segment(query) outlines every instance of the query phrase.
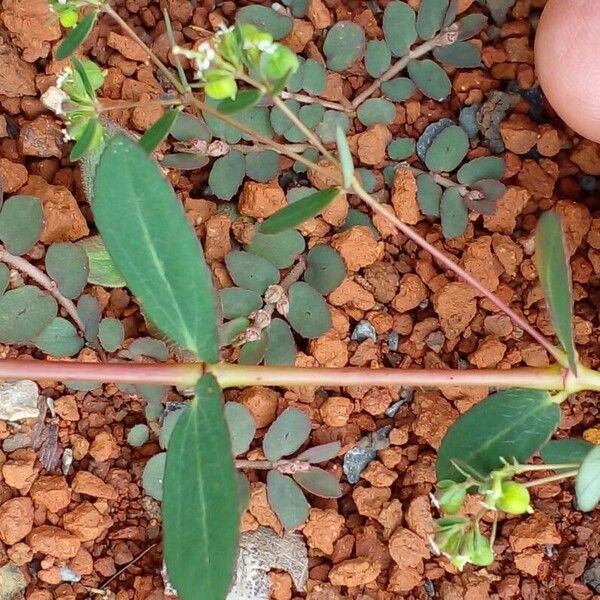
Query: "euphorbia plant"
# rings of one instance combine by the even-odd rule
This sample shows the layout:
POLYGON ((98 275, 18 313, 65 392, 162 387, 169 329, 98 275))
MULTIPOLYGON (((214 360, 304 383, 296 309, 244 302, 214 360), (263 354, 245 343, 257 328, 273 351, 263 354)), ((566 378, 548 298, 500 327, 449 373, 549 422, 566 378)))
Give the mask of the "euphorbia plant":
MULTIPOLYGON (((252 25, 243 24, 224 29, 194 50, 174 47, 175 56, 182 54, 193 62, 198 81, 190 85, 178 64, 178 78, 151 52, 105 0, 61 0, 50 2, 64 26, 73 26, 83 5, 91 8, 59 48, 58 56, 67 57, 84 41, 99 13, 108 13, 139 44, 170 81, 177 93, 159 101, 169 110, 139 141, 99 119, 106 110, 96 96, 102 72, 90 63, 77 60, 48 98, 64 117, 70 136, 76 140, 71 158, 84 157, 82 168, 96 225, 109 254, 140 304, 148 321, 195 361, 163 364, 49 362, 29 360, 0 360, 0 377, 194 386, 196 395, 179 416, 168 443, 163 491, 164 548, 169 577, 183 600, 222 600, 229 590, 236 551, 240 506, 234 456, 246 450, 255 432, 236 404, 223 405, 222 388, 263 385, 487 386, 500 389, 461 417, 449 430, 438 452, 436 501, 443 512, 431 544, 458 566, 491 564, 498 512, 520 515, 532 511, 528 487, 575 476, 578 503, 581 510, 592 510, 600 500, 599 449, 576 441, 548 441, 558 426, 561 402, 575 392, 600 389, 600 374, 585 367, 578 359, 573 340, 570 277, 559 218, 551 212, 541 217, 536 237, 536 262, 548 309, 562 348, 557 348, 484 286, 387 210, 368 193, 356 172, 343 129, 335 128, 335 153, 281 100, 281 92, 300 64, 295 54, 252 25), (551 367, 502 370, 326 369, 225 364, 220 358, 218 297, 195 232, 187 220, 179 200, 151 153, 175 125, 181 108, 190 104, 328 178, 332 186, 296 201, 256 226, 261 236, 277 235, 322 212, 341 192, 354 193, 451 272, 469 282, 544 348, 556 361, 551 367), (272 141, 229 115, 255 106, 263 97, 271 101, 298 132, 332 168, 326 168, 287 144, 272 141), (457 516, 468 493, 480 494, 481 510, 473 517, 457 516), (514 480, 523 474, 551 469, 557 473, 528 481, 514 480), (481 522, 490 515, 493 523, 489 537, 481 531, 481 522), (192 92, 196 86, 217 103, 208 104, 192 92), (546 464, 525 464, 539 450, 546 464)), ((307 490, 335 497, 339 491, 310 464, 334 457, 338 446, 312 448, 289 460, 306 438, 306 421, 293 413, 283 413, 268 432, 263 445, 267 462, 240 461, 238 467, 269 469, 270 493, 283 523, 293 527, 296 515, 288 515, 286 502, 293 500, 305 507, 289 474, 307 490), (300 475, 313 469, 316 479, 300 475)), ((452 3, 423 1, 419 23, 420 32, 429 31, 432 42, 419 53, 461 42, 481 27, 481 18, 453 25, 452 3)), ((287 315, 286 288, 268 280, 257 296, 262 310, 287 315)), ((436 174, 431 182, 454 189, 451 202, 490 200, 482 186, 479 195, 436 174)), ((418 82, 420 69, 440 76, 430 64, 412 63, 400 60, 354 105, 357 109, 377 87, 409 64, 418 82)), ((391 2, 386 9, 389 23, 414 18, 414 11, 403 2, 391 2)), ((258 315, 240 330, 239 343, 259 342, 247 337, 257 328, 258 315)), ((394 54, 400 57, 417 37, 405 29, 394 54)), ((345 58, 331 42, 324 50, 333 64, 343 67, 345 58)), ((443 138, 464 140, 455 128, 443 138)))

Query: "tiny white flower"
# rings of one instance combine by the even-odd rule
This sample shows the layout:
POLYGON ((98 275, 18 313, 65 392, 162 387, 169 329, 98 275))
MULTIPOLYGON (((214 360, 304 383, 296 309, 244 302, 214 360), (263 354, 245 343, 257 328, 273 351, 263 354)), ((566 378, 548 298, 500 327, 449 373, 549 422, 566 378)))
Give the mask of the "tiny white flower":
POLYGON ((257 48, 261 51, 266 53, 267 54, 273 54, 277 49, 278 44, 264 40, 260 40, 256 45, 257 48))
POLYGON ((62 5, 66 5, 67 4, 67 0, 58 0, 58 4, 62 5))
POLYGON ((74 140, 74 138, 72 138, 68 130, 69 129, 64 128, 61 130, 62 136, 62 138, 64 142, 68 142, 74 140))
POLYGON ((217 32, 215 34, 215 38, 218 39, 222 37, 224 35, 234 30, 234 26, 227 26, 223 23, 221 23, 218 28, 217 32))
POLYGON ((65 82, 69 77, 71 73, 69 69, 64 69, 57 77, 56 83, 56 87, 60 89, 62 89, 62 87, 65 82))

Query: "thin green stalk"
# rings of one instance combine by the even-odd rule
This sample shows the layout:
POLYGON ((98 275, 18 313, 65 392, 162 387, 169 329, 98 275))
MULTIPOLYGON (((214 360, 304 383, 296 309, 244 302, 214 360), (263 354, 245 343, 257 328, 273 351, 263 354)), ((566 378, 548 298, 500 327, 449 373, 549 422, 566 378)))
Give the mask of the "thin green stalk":
POLYGON ((523 484, 526 487, 531 488, 549 483, 560 481, 574 477, 578 475, 578 470, 572 470, 563 473, 550 476, 530 481, 523 484))

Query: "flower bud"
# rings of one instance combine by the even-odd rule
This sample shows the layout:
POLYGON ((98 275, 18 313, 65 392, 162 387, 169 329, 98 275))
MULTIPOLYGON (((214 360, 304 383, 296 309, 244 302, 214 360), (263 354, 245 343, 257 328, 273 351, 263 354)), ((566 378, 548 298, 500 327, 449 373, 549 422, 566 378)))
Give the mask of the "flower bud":
POLYGON ((494 555, 490 540, 483 535, 477 528, 472 531, 472 541, 473 539, 470 561, 473 564, 477 566, 489 566, 494 560, 494 555))
POLYGON ((530 502, 530 495, 527 487, 520 483, 512 481, 506 481, 502 483, 502 494, 496 503, 496 507, 509 514, 518 515, 528 512, 533 512, 530 502))
POLYGON ((263 72, 267 79, 277 81, 290 74, 295 72, 299 67, 299 62, 295 53, 285 46, 281 45, 277 45, 276 49, 271 53, 265 54, 263 66, 263 72))
POLYGON ((466 496, 467 489, 464 484, 457 484, 450 480, 440 481, 437 487, 436 496, 436 500, 441 510, 449 514, 454 514, 459 511, 463 504, 466 496))
POLYGON ((269 285, 264 294, 264 299, 266 303, 273 304, 277 303, 284 295, 285 291, 283 287, 279 285, 269 285))

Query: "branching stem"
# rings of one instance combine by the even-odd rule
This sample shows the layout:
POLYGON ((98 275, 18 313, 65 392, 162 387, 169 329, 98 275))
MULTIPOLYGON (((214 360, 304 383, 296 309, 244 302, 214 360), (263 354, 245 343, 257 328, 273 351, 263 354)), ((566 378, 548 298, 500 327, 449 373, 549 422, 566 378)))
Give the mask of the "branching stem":
POLYGON ((554 482, 560 481, 574 477, 578 475, 578 470, 572 470, 562 473, 558 474, 534 480, 522 484, 526 487, 530 488, 554 482))
POLYGON ((15 268, 29 277, 50 293, 65 310, 77 326, 80 332, 83 333, 85 328, 73 301, 67 298, 60 292, 56 283, 42 271, 22 257, 11 254, 4 247, 0 245, 0 261, 11 267, 15 268))

